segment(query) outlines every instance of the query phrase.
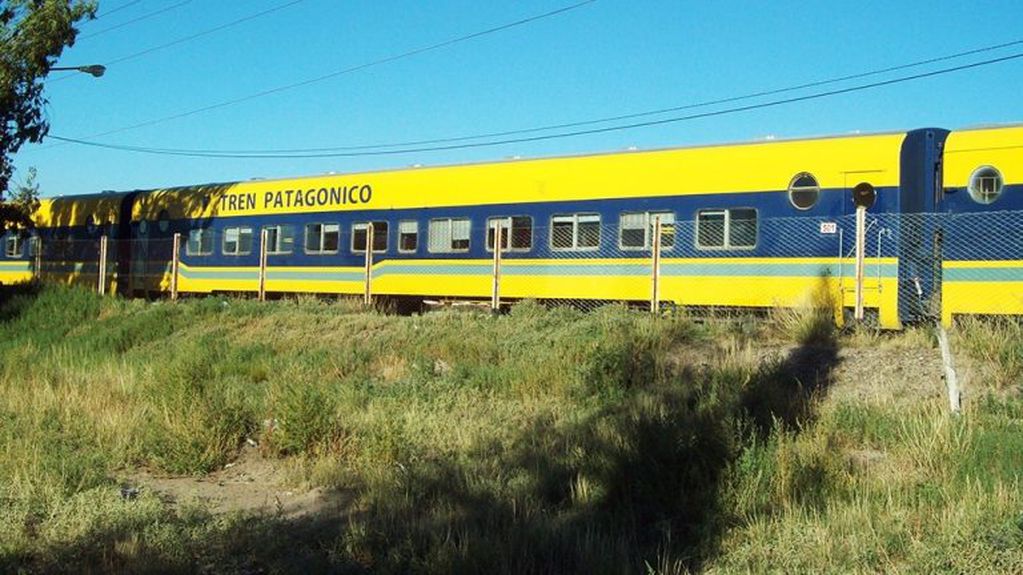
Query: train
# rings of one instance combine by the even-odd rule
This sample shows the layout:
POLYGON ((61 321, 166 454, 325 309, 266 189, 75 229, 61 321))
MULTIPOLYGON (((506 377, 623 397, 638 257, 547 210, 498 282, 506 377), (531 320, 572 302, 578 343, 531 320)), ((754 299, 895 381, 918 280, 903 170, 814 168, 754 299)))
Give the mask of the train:
POLYGON ((956 316, 978 314, 1023 315, 1023 124, 956 130, 930 129, 644 150, 237 182, 42 199, 32 218, 34 227, 5 231, 0 259, 0 282, 10 284, 35 278, 72 283, 107 274, 111 291, 133 296, 178 293, 364 294, 370 274, 373 295, 416 305, 427 300, 486 300, 494 293, 494 247, 500 256, 501 301, 643 302, 651 298, 651 277, 655 277, 657 303, 679 309, 764 309, 801 305, 823 289, 834 303, 839 321, 857 302, 884 328, 894 329, 936 317, 950 324, 956 316), (858 205, 865 211, 866 228, 854 225, 858 205), (100 263, 100 237, 106 237, 106 264, 100 263), (858 242, 864 252, 858 267, 853 251, 858 242))

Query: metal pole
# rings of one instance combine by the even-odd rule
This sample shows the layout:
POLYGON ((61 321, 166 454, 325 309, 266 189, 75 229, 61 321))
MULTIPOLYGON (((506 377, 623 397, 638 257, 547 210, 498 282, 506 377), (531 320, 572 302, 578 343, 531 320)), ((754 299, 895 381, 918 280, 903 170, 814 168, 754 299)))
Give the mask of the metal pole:
POLYGON ((372 223, 368 223, 366 233, 365 266, 365 277, 364 304, 368 306, 372 304, 372 273, 373 255, 374 227, 372 223))
POLYGON ((181 233, 175 233, 173 237, 171 271, 171 297, 172 301, 178 300, 179 282, 180 242, 181 238, 181 233))
POLYGON ((34 237, 35 251, 34 255, 35 263, 35 275, 37 279, 42 279, 42 237, 38 235, 34 237))
POLYGON ((260 250, 259 263, 259 274, 258 297, 258 301, 265 301, 266 297, 266 279, 267 257, 267 248, 268 230, 264 228, 261 231, 260 250))
POLYGON ((855 314, 854 316, 857 321, 862 321, 865 315, 864 310, 864 288, 865 254, 866 220, 866 208, 859 205, 856 209, 856 241, 855 250, 856 254, 855 269, 855 314))
POLYGON ((98 286, 98 294, 102 296, 106 294, 106 275, 107 243, 108 239, 106 235, 102 235, 100 239, 99 251, 98 286))
POLYGON ((657 313, 659 308, 660 293, 659 292, 661 245, 661 232, 660 215, 654 218, 653 242, 652 249, 652 270, 651 274, 652 290, 650 305, 650 309, 651 313, 657 313))
POLYGON ((503 221, 497 219, 494 241, 493 274, 492 297, 491 307, 494 312, 500 310, 500 278, 503 238, 503 221))

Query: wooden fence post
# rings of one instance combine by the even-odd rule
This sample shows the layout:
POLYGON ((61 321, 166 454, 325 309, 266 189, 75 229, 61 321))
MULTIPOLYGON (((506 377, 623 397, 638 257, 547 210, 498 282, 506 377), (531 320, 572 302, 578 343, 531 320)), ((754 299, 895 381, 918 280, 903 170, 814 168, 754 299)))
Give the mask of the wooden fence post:
POLYGON ((35 268, 35 275, 36 279, 42 279, 42 250, 43 246, 42 241, 42 236, 36 235, 33 239, 35 246, 34 258, 35 268))
POLYGON ((374 225, 368 222, 366 231, 365 260, 365 277, 364 300, 364 304, 368 306, 372 304, 372 276, 373 254, 374 232, 374 225))
POLYGON ((654 228, 652 236, 652 270, 651 274, 652 288, 650 307, 651 313, 657 313, 659 309, 660 291, 660 270, 661 248, 661 229, 660 216, 654 217, 654 228))
POLYGON ((492 299, 491 303, 492 311, 499 311, 500 307, 500 285, 503 235, 503 220, 495 220, 496 226, 494 238, 494 248, 492 286, 492 299))
POLYGON ((181 237, 181 233, 175 233, 173 236, 172 255, 171 270, 171 297, 172 301, 178 300, 179 284, 180 246, 181 237))
POLYGON ((98 294, 102 296, 106 294, 106 280, 108 239, 107 235, 103 235, 100 237, 99 248, 98 275, 98 294))
POLYGON ((261 231, 260 241, 259 264, 258 300, 262 302, 266 300, 266 280, 267 258, 267 242, 269 234, 269 230, 264 227, 261 231))

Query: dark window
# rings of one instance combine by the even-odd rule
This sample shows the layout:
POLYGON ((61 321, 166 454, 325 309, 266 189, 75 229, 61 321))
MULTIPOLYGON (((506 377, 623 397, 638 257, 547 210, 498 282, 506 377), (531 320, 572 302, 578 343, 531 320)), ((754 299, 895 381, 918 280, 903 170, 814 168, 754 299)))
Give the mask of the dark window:
POLYGON ((406 253, 416 252, 418 246, 418 221, 401 221, 399 224, 399 252, 406 253))
POLYGON ((512 217, 490 218, 488 222, 487 237, 487 251, 493 251, 496 231, 499 224, 502 230, 502 239, 501 243, 502 251, 508 251, 510 246, 510 251, 529 251, 532 246, 532 218, 525 216, 514 216, 512 217))
POLYGON ((756 210, 751 208, 737 208, 733 209, 704 210, 697 213, 697 247, 701 249, 750 249, 756 246, 758 221, 756 210))
POLYGON ((804 210, 812 208, 818 201, 820 194, 820 186, 814 176, 806 172, 802 172, 794 177, 790 183, 788 189, 789 199, 793 206, 799 209, 804 210))
POLYGON ((266 226, 263 228, 266 232, 266 239, 267 243, 266 250, 268 254, 289 254, 293 251, 294 237, 293 227, 290 225, 276 225, 274 226, 266 226))
POLYGON ((373 244, 372 249, 374 253, 382 253, 387 251, 388 247, 388 223, 385 221, 376 221, 368 223, 357 223, 353 225, 352 232, 352 252, 357 253, 365 253, 369 225, 372 224, 373 228, 373 244))
POLYGON ((194 229, 189 231, 188 241, 186 247, 186 253, 191 256, 203 256, 212 254, 213 250, 213 234, 211 230, 205 229, 194 229))
POLYGON ((252 253, 253 239, 253 232, 251 227, 233 227, 224 229, 222 252, 225 255, 246 255, 252 253))
POLYGON ((305 249, 307 253, 314 254, 330 254, 337 253, 339 248, 340 228, 339 224, 335 223, 315 223, 311 224, 307 224, 305 230, 305 249))

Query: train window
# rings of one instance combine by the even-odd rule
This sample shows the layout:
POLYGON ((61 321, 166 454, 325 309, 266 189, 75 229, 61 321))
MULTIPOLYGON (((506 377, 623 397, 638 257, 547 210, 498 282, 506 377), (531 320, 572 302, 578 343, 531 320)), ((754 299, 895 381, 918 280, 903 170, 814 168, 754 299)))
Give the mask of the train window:
POLYGON ((266 232, 267 246, 266 250, 268 254, 276 255, 283 254, 289 254, 293 251, 294 237, 294 231, 292 225, 275 225, 271 226, 264 226, 263 228, 266 232))
POLYGON ((169 215, 166 209, 163 209, 159 211, 157 218, 158 218, 158 228, 161 233, 165 233, 168 232, 170 224, 169 215))
POLYGON ((556 250, 586 250, 595 249, 599 246, 600 234, 600 214, 579 214, 552 216, 551 221, 551 249, 556 250))
POLYGON ((37 231, 33 231, 29 236, 26 243, 27 251, 27 255, 30 257, 40 256, 41 238, 37 231))
POLYGON ((19 233, 15 231, 10 231, 5 239, 5 247, 4 252, 7 258, 16 258, 21 257, 23 246, 23 239, 19 233))
POLYGON ((354 253, 365 253, 367 240, 368 228, 371 223, 373 227, 373 242, 372 251, 375 253, 382 253, 387 251, 388 247, 388 223, 384 221, 367 222, 353 224, 352 232, 352 240, 351 251, 354 253))
POLYGON ((990 165, 977 168, 970 176, 968 191, 972 199, 977 202, 983 204, 991 204, 1000 196, 1004 185, 1004 181, 1000 171, 990 165))
POLYGON ((701 249, 750 249, 756 246, 758 221, 756 209, 750 208, 703 210, 697 213, 697 228, 696 233, 697 247, 701 249))
POLYGON ((675 232, 675 221, 674 214, 670 212, 639 212, 637 213, 622 213, 620 218, 619 235, 619 244, 622 250, 631 250, 650 249, 653 243, 655 225, 659 220, 661 227, 661 248, 670 248, 674 246, 675 232))
POLYGON ((794 177, 790 182, 788 189, 789 200, 794 207, 801 210, 807 210, 813 207, 818 202, 820 194, 820 187, 818 182, 814 176, 807 172, 801 172, 794 177))
POLYGON ((469 218, 442 218, 429 221, 428 250, 432 253, 448 253, 467 252, 470 247, 470 234, 471 224, 469 218))
POLYGON ((339 252, 340 229, 340 225, 336 223, 312 223, 305 226, 305 249, 306 253, 315 254, 333 254, 339 252))
POLYGON ((489 218, 488 223, 486 247, 487 251, 493 251, 497 226, 501 226, 502 232, 501 251, 529 251, 532 246, 532 218, 528 216, 514 216, 512 217, 489 218))
POLYGON ((100 227, 97 222, 96 216, 93 214, 91 214, 86 217, 86 226, 87 232, 91 235, 95 235, 99 231, 100 227))
POLYGON ((222 249, 223 255, 246 255, 252 253, 253 239, 253 232, 251 227, 231 227, 224 230, 222 249))
POLYGON ((189 231, 188 241, 186 247, 186 254, 192 256, 203 256, 213 254, 213 246, 214 240, 212 231, 208 229, 194 229, 189 231))
POLYGON ((399 243, 398 250, 402 253, 411 253, 416 251, 418 247, 418 221, 408 220, 399 222, 399 243))

